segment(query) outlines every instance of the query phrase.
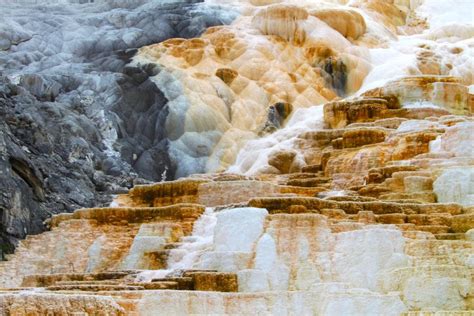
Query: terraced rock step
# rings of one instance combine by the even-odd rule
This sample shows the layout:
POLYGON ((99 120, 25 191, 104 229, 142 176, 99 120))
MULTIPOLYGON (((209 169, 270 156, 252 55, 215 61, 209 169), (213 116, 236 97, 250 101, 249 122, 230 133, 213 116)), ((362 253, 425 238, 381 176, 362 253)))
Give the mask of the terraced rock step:
POLYGON ((474 90, 472 59, 472 4, 460 0, 442 7, 440 0, 392 1, 377 0, 327 1, 244 0, 208 1, 69 1, 67 6, 0 3, 0 57, 0 167, 0 237, 12 244, 30 233, 0 265, 0 315, 98 315, 325 315, 470 315, 474 309, 474 90), (99 198, 102 206, 108 194, 118 194, 108 207, 92 207, 92 199, 99 198), (47 220, 41 235, 41 221, 58 210, 68 210, 47 220), (136 176, 162 181, 152 184, 136 176), (73 212, 74 204, 88 207, 73 212))
POLYGON ((117 223, 127 225, 125 224, 137 222, 140 223, 151 221, 156 218, 162 218, 179 221, 180 220, 189 218, 194 219, 198 218, 204 210, 203 206, 196 204, 178 204, 164 207, 153 207, 113 208, 112 207, 106 208, 82 209, 76 211, 70 214, 61 214, 53 216, 49 222, 52 227, 58 226, 62 222, 68 220, 93 220, 99 223, 117 223))
POLYGON ((329 182, 330 180, 329 178, 311 177, 307 177, 309 178, 297 179, 288 180, 287 185, 293 186, 310 187, 320 187, 325 184, 329 182))
POLYGON ((237 276, 233 273, 225 273, 214 270, 184 270, 179 273, 181 275, 153 279, 149 282, 139 282, 135 280, 139 271, 106 272, 91 274, 79 274, 81 273, 70 274, 27 275, 23 279, 22 287, 17 289, 12 288, 8 291, 18 291, 40 287, 44 287, 46 291, 60 291, 105 292, 119 292, 132 291, 155 290, 177 290, 231 292, 236 292, 238 289, 237 276))
POLYGON ((49 291, 83 291, 92 292, 121 291, 132 291, 143 290, 146 288, 142 286, 118 285, 94 284, 85 284, 79 285, 64 285, 50 286, 46 288, 49 291))
POLYGON ((388 214, 421 215, 430 215, 444 213, 452 215, 458 215, 465 211, 462 206, 454 203, 448 204, 435 204, 403 203, 380 201, 338 201, 315 198, 297 197, 283 197, 273 198, 269 197, 267 198, 259 198, 250 200, 249 205, 253 207, 258 207, 265 208, 270 211, 277 210, 285 210, 292 206, 302 206, 309 210, 330 209, 341 209, 348 214, 356 214, 362 211, 370 211, 377 215, 388 214))
MULTIPOLYGON (((249 307, 240 307, 243 311, 255 308, 256 301, 263 300, 274 307, 275 293, 283 297, 302 291, 318 302, 308 308, 313 311, 345 300, 355 305, 362 301, 380 305, 382 310, 422 310, 431 308, 432 284, 443 284, 446 299, 439 299, 435 306, 439 309, 472 309, 472 269, 468 265, 474 247, 470 233, 458 232, 463 227, 469 227, 470 208, 454 203, 430 203, 408 200, 384 201, 352 191, 324 198, 308 197, 308 191, 291 191, 292 186, 275 184, 259 198, 239 197, 240 207, 222 205, 213 213, 203 205, 186 203, 159 207, 142 206, 87 209, 52 218, 50 232, 29 238, 9 261, 2 264, 2 283, 14 285, 0 293, 0 302, 6 310, 23 302, 20 293, 32 293, 32 302, 46 306, 45 299, 62 305, 85 294, 83 303, 74 303, 72 310, 81 310, 80 304, 98 306, 121 313, 134 315, 153 305, 177 313, 178 302, 194 297, 210 311, 213 307, 202 301, 210 293, 216 293, 212 300, 225 300, 239 306, 246 300, 249 307), (203 236, 193 234, 206 227, 199 223, 207 217, 216 219, 212 237, 194 256, 193 269, 169 271, 163 276, 151 278, 145 281, 136 267, 159 270, 169 269, 171 264, 185 259, 202 241, 203 236), (69 245, 84 245, 80 253, 86 260, 77 260, 77 253, 57 252, 57 240, 75 241, 69 245), (14 263, 32 257, 29 269, 10 269, 14 263), (68 273, 52 273, 46 257, 56 257, 54 267, 61 267, 68 273), (371 266, 371 257, 384 262, 382 266, 371 266), (353 266, 364 275, 361 279, 353 275, 353 266), (34 275, 26 274, 32 269, 44 272, 34 275), (282 286, 282 279, 288 292, 276 290, 282 286), (304 258, 303 269, 295 258, 304 258), (417 283, 416 290, 411 287, 412 281, 417 283), (276 187, 281 193, 273 195, 276 187), (41 292, 32 292, 41 286, 41 292), (113 272, 109 267, 119 267, 113 272), (114 245, 112 253, 108 245, 114 245), (371 253, 370 257, 365 256, 366 251, 371 253)), ((377 173, 387 175, 386 179, 407 179, 397 174, 417 172, 413 177, 427 177, 413 168, 390 168, 377 173)), ((274 182, 314 179, 314 172, 275 177, 274 182)), ((230 196, 243 182, 252 185, 257 181, 237 178, 235 185, 222 186, 220 191, 230 196)), ((142 197, 128 196, 124 199, 135 205, 142 203, 142 197)), ((319 175, 315 178, 329 184, 333 179, 319 175)), ((147 193, 160 191, 160 186, 154 185, 147 193)), ((207 196, 209 191, 197 189, 198 200, 200 192, 207 196)), ((217 183, 212 178, 204 184, 217 183)))
POLYGON ((66 282, 101 282, 103 281, 108 282, 112 282, 116 283, 121 281, 127 277, 132 277, 132 278, 136 275, 135 271, 112 271, 110 272, 88 273, 67 273, 55 274, 33 275, 26 275, 23 279, 22 286, 27 287, 46 287, 54 285, 58 283, 62 284, 66 282))
MULTIPOLYGON (((192 235, 197 221, 207 216, 204 205, 186 203, 157 207, 146 206, 87 209, 53 218, 50 223, 52 230, 45 234, 28 238, 10 260, 1 265, 3 282, 14 286, 0 291, 0 306, 7 310, 16 304, 25 304, 20 293, 31 293, 31 301, 46 307, 50 304, 68 304, 84 296, 82 303, 74 303, 71 310, 82 310, 81 304, 117 311, 116 315, 137 315, 154 304, 174 313, 183 301, 195 297, 208 311, 214 308, 201 300, 211 300, 207 293, 216 293, 212 300, 224 300, 240 306, 240 311, 252 310, 259 299, 274 307, 275 293, 283 297, 301 290, 318 302, 311 311, 343 301, 356 305, 363 301, 381 305, 381 310, 426 310, 435 306, 438 310, 464 310, 473 308, 472 284, 473 272, 468 263, 474 247, 470 233, 470 208, 454 203, 427 203, 422 201, 404 200, 389 201, 351 191, 324 198, 309 197, 309 192, 280 184, 255 186, 256 180, 237 179, 235 184, 220 187, 220 194, 231 195, 244 183, 266 190, 258 192, 264 197, 239 196, 232 198, 248 208, 239 209, 234 206, 219 205, 214 214, 217 221, 212 243, 202 250, 194 266, 201 268, 176 272, 163 277, 140 280, 141 270, 124 270, 124 266, 152 269, 168 269, 170 263, 185 257, 201 237, 192 235), (76 247, 82 242, 86 260, 80 261, 75 253, 57 255, 57 240, 68 240, 76 247), (383 267, 366 268, 373 264, 366 260, 365 251, 384 263, 383 267), (23 270, 10 267, 23 258, 34 258, 23 270), (439 287, 432 284, 440 284, 446 290, 434 306, 431 299, 439 287), (292 292, 274 292, 281 286, 281 280, 289 280, 285 287, 292 292), (360 279, 352 274, 353 265, 366 276, 360 279), (53 265, 69 273, 50 273, 53 265), (304 270, 294 258, 304 258, 304 270), (32 269, 38 269, 42 274, 26 275, 32 269), (110 271, 110 267, 119 267, 118 271, 110 271), (42 292, 31 292, 39 286, 42 292), (242 234, 251 241, 243 241, 242 234), (242 219, 249 222, 240 225, 242 219), (108 245, 114 245, 111 253, 108 245), (417 288, 410 287, 415 281, 417 288), (244 301, 250 306, 242 307, 244 301)), ((397 190, 407 177, 417 184, 431 175, 416 168, 391 167, 376 171, 385 181, 394 179, 388 190, 397 190)), ((332 177, 323 177, 318 173, 298 173, 275 177, 274 182, 314 180, 331 185, 332 177)), ((124 199, 137 206, 143 201, 142 197, 128 196, 124 199)), ((151 200, 152 192, 159 194, 160 185, 145 189, 151 200)), ((207 197, 210 191, 197 188, 196 199, 201 200, 200 193, 207 197)), ((204 185, 220 184, 209 178, 204 185)), ((312 306, 309 300, 304 306, 312 306)))

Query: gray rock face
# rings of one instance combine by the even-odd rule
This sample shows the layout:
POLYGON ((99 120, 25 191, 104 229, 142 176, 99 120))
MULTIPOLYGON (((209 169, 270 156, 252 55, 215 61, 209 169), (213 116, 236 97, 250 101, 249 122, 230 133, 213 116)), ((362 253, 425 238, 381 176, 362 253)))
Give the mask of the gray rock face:
POLYGON ((139 47, 174 37, 198 37, 207 27, 231 22, 238 15, 224 7, 211 6, 200 1, 122 1, 118 0, 88 1, 71 1, 66 5, 44 0, 41 5, 18 5, 22 1, 7 2, 0 0, 2 7, 0 14, 0 212, 1 222, 0 233, 3 249, 11 251, 17 240, 29 234, 38 233, 44 228, 42 222, 52 214, 110 202, 112 193, 124 191, 136 181, 174 179, 176 167, 169 157, 167 136, 162 128, 168 114, 167 100, 159 88, 148 79, 159 70, 145 64, 138 68, 126 66, 139 47))
POLYGON ((39 233, 43 228, 42 222, 52 214, 110 202, 111 194, 122 192, 132 185, 136 175, 126 163, 121 164, 120 173, 115 176, 106 175, 101 169, 101 161, 106 157, 96 128, 86 119, 77 113, 60 107, 51 102, 41 102, 23 87, 12 84, 4 77, 0 77, 0 202, 2 250, 10 251, 17 240, 29 234, 39 233))
POLYGON ((158 70, 153 67, 144 66, 143 68, 129 67, 124 68, 125 77, 119 81, 122 97, 114 106, 112 110, 116 113, 119 119, 118 124, 117 146, 122 158, 130 164, 142 177, 152 180, 174 179, 176 167, 169 157, 168 150, 168 139, 164 127, 168 113, 167 104, 168 100, 154 83, 149 79, 150 75, 155 75, 158 70))

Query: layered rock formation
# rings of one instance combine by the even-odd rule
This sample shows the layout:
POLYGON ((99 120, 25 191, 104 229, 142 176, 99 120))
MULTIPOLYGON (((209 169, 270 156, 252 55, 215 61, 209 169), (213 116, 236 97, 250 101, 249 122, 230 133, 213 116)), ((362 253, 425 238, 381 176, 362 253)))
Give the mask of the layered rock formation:
POLYGON ((207 27, 231 22, 236 15, 232 10, 193 1, 147 3, 143 1, 95 1, 72 1, 67 5, 60 5, 54 0, 35 5, 36 1, 0 1, 0 126, 0 189, 1 237, 2 251, 11 252, 18 239, 43 231, 42 222, 52 214, 110 202, 112 194, 122 192, 133 185, 133 180, 141 178, 158 181, 174 178, 175 164, 169 158, 167 140, 162 126, 167 114, 167 100, 161 91, 147 77, 154 71, 152 67, 145 71, 126 66, 138 47, 162 41, 171 37, 198 37, 207 27))
MULTIPOLYGON (((471 6, 444 7, 439 0, 411 1, 336 1, 332 2, 251 0, 231 3, 233 24, 207 28, 201 37, 172 39, 140 48, 123 70, 126 79, 118 81, 125 94, 112 108, 123 122, 116 143, 123 147, 110 155, 150 174, 150 178, 181 176, 205 171, 173 181, 136 185, 127 192, 117 196, 109 206, 89 207, 53 216, 45 222, 48 232, 28 236, 0 266, 0 311, 7 315, 83 314, 132 315, 244 314, 291 315, 470 315, 474 309, 474 137, 472 64, 467 61, 472 49, 472 21, 459 14, 471 6), (144 154, 134 157, 137 145, 144 154)), ((10 200, 18 203, 1 211, 14 219, 12 210, 29 210, 41 201, 41 211, 65 195, 44 185, 48 170, 63 170, 55 138, 50 139, 52 166, 45 166, 44 157, 33 152, 23 155, 29 128, 13 129, 21 116, 8 109, 0 138, 0 171, 7 175, 5 185, 22 188, 10 200)), ((9 90, 0 90, 9 108, 15 108, 15 90, 33 99, 34 91, 25 87, 29 80, 20 85, 5 83, 9 90)), ((74 183, 65 172, 71 200, 93 180, 79 177, 74 183)), ((83 167, 82 173, 104 176, 103 187, 119 189, 116 178, 83 167)), ((88 146, 100 149, 105 138, 99 134, 88 146)), ((33 133, 34 148, 41 152, 41 133, 33 133)), ((47 102, 36 97, 30 102, 39 108, 47 102)), ((133 175, 124 179, 123 187, 131 184, 133 175)), ((36 223, 45 218, 32 211, 36 223)), ((31 218, 23 218, 23 226, 31 222, 31 218)), ((71 121, 77 115, 67 112, 71 121)))
POLYGON ((76 210, 73 214, 54 215, 47 223, 52 231, 27 238, 2 266, 0 304, 6 313, 61 313, 105 311, 117 315, 190 314, 301 314, 305 315, 368 314, 406 315, 438 311, 452 315, 474 309, 472 275, 474 216, 473 210, 471 170, 474 166, 472 130, 474 122, 470 116, 455 115, 444 109, 422 108, 400 108, 403 100, 393 94, 326 103, 322 114, 324 126, 298 134, 293 150, 271 156, 267 162, 275 171, 249 176, 227 173, 200 175, 176 181, 136 186, 127 194, 117 197, 112 207, 76 210), (298 156, 304 157, 303 165, 298 165, 298 156))
POLYGON ((380 169, 370 169, 368 182, 384 185, 384 196, 375 197, 381 190, 374 190, 372 196, 355 191, 334 195, 328 189, 334 186, 335 179, 313 169, 309 172, 251 178, 228 174, 210 175, 153 185, 137 186, 127 194, 117 198, 113 207, 78 210, 72 214, 55 215, 48 223, 52 231, 36 236, 29 236, 9 259, 1 265, 1 284, 5 289, 0 295, 0 305, 7 314, 94 312, 100 310, 115 315, 190 314, 252 314, 256 312, 271 314, 294 313, 305 314, 398 314, 411 311, 462 311, 474 308, 472 279, 473 215, 471 207, 456 203, 436 203, 422 199, 433 194, 432 175, 414 166, 387 166, 380 169), (410 193, 399 193, 404 187, 410 193))
POLYGON ((160 70, 151 79, 163 92, 170 103, 165 125, 170 144, 169 152, 172 160, 177 162, 177 176, 183 176, 193 172, 204 172, 223 170, 233 163, 236 155, 245 141, 275 130, 285 123, 286 119, 292 111, 353 93, 359 89, 370 67, 366 50, 353 43, 367 30, 363 17, 355 11, 347 9, 331 10, 319 10, 317 4, 306 7, 286 4, 279 4, 257 7, 242 3, 241 14, 231 26, 211 27, 197 40, 172 39, 159 44, 141 48, 131 63, 139 68, 154 65, 160 70), (344 19, 348 16, 353 17, 349 22, 344 19), (338 17, 331 20, 330 15, 338 17), (355 34, 349 33, 354 28, 355 34), (282 104, 287 104, 279 111, 282 104))

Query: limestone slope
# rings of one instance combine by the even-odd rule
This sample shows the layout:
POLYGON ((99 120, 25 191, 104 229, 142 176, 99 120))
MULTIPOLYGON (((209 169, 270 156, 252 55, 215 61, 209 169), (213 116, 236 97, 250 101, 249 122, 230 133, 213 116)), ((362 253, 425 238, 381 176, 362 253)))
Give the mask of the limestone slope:
MULTIPOLYGON (((0 311, 7 315, 70 315, 74 314, 141 315, 471 315, 474 310, 474 108, 472 56, 472 4, 462 1, 456 7, 437 0, 413 1, 313 1, 252 0, 224 2, 236 13, 231 24, 210 27, 198 38, 174 38, 140 48, 123 70, 138 82, 146 82, 142 91, 154 91, 166 100, 165 113, 154 125, 140 125, 142 133, 159 132, 158 140, 166 139, 166 158, 137 158, 141 165, 173 165, 177 180, 137 185, 105 207, 86 208, 53 216, 45 222, 47 232, 28 236, 0 266, 0 311)), ((119 106, 126 117, 135 115, 125 101, 119 106)), ((30 173, 20 172, 24 179, 33 179, 30 173)), ((205 5, 215 5, 217 1, 206 1, 205 5)))

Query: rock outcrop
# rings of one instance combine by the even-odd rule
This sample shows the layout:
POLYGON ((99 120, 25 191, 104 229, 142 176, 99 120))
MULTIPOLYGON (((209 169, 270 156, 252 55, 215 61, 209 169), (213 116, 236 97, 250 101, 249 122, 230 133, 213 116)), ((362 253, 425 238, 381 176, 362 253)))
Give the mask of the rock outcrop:
MULTIPOLYGON (((403 107, 404 99, 391 94, 328 102, 319 113, 324 122, 315 129, 298 133, 292 149, 276 152, 267 159, 272 172, 260 172, 252 176, 227 173, 197 175, 175 181, 135 186, 126 194, 118 195, 110 207, 81 209, 71 214, 58 214, 46 222, 51 231, 22 240, 16 252, 0 265, 1 277, 0 306, 8 313, 30 310, 36 313, 54 312, 59 304, 63 314, 102 309, 118 315, 146 315, 161 312, 172 314, 251 314, 256 311, 269 314, 295 313, 332 315, 341 313, 358 314, 372 313, 394 315, 440 311, 449 315, 474 310, 472 271, 474 217, 471 169, 474 165, 472 146, 473 117, 450 114, 448 109, 403 107), (25 306, 24 295, 32 297, 25 306)), ((22 172, 23 177, 32 177, 33 173, 22 172)))
POLYGON ((176 176, 181 177, 191 173, 223 171, 233 163, 240 149, 247 141, 275 131, 284 126, 290 114, 299 109, 326 102, 353 93, 359 89, 370 68, 366 51, 346 38, 359 38, 365 31, 365 22, 363 16, 352 10, 310 10, 318 5, 302 6, 276 2, 269 5, 260 5, 256 7, 247 3, 242 3, 241 14, 230 26, 210 27, 198 40, 173 39, 160 44, 142 47, 133 59, 132 65, 143 68, 153 65, 161 71, 150 78, 163 92, 169 102, 169 112, 165 124, 171 158, 177 165, 176 176), (351 22, 344 22, 347 17, 351 17, 351 22))
MULTIPOLYGON (((52 231, 36 236, 29 236, 9 259, 0 265, 2 287, 9 288, 0 293, 0 306, 8 313, 27 311, 39 314, 56 311, 61 313, 105 311, 113 315, 146 315, 158 312, 191 314, 196 313, 216 314, 251 313, 257 310, 263 313, 333 314, 338 312, 398 314, 411 311, 460 311, 474 309, 471 260, 473 243, 470 235, 474 225, 470 208, 454 203, 432 203, 399 196, 395 201, 356 194, 315 198, 316 188, 332 181, 317 174, 291 173, 291 179, 321 179, 320 184, 285 185, 283 176, 273 176, 269 179, 250 179, 229 175, 211 175, 160 184, 136 187, 130 193, 117 198, 115 207, 78 210, 72 214, 55 215, 48 223, 52 231), (35 287, 45 288, 42 292, 32 292, 35 287), (25 294, 30 299, 24 304, 25 294)), ((421 170, 407 167, 397 169, 391 168, 370 172, 376 183, 384 183, 403 172, 416 175, 403 177, 410 188, 430 191, 434 187, 422 180, 421 170)))
POLYGON ((44 230, 43 221, 55 213, 71 212, 80 207, 89 207, 111 202, 111 195, 127 191, 137 176, 124 164, 115 176, 109 175, 100 167, 106 157, 96 129, 85 119, 74 111, 60 110, 49 104, 39 102, 29 93, 19 86, 12 84, 3 77, 0 77, 0 210, 2 221, 0 232, 2 254, 12 252, 14 245, 28 234, 37 234, 44 230))
POLYGON ((155 67, 136 68, 127 66, 138 47, 163 41, 171 37, 198 37, 207 27, 230 22, 237 15, 231 11, 194 1, 146 4, 142 1, 125 2, 111 1, 62 6, 45 3, 37 7, 30 1, 22 6, 3 2, 0 17, 0 178, 1 252, 11 252, 19 239, 44 230, 43 221, 53 214, 110 202, 112 194, 123 192, 132 186, 134 181, 145 182, 142 178, 154 181, 174 179, 176 164, 169 157, 167 136, 164 132, 168 100, 149 77, 157 73, 155 67), (202 6, 206 6, 207 10, 198 10, 202 6), (36 17, 24 19, 28 15, 36 17))
MULTIPOLYGON (((140 18, 129 12, 161 12, 175 31, 172 39, 144 40, 148 32, 120 37, 122 42, 141 47, 136 51, 123 51, 120 42, 116 42, 121 58, 109 58, 101 48, 92 61, 117 75, 121 98, 103 106, 114 113, 116 137, 89 123, 94 104, 80 108, 61 106, 70 90, 43 74, 23 74, 15 85, 5 79, 0 86, 0 155, 0 214, 2 218, 2 238, 19 242, 15 252, 0 262, 0 315, 150 315, 229 314, 258 315, 469 315, 474 309, 474 136, 472 64, 467 66, 473 27, 452 21, 430 1, 350 1, 347 5, 309 1, 253 0, 227 3, 232 12, 211 3, 141 3, 101 16, 120 30, 124 24, 132 28, 140 18), (201 21, 203 5, 216 10, 217 16, 201 21), (149 184, 138 176, 145 174, 152 179, 180 179, 149 184), (45 218, 45 233, 35 234, 45 218), (110 193, 116 193, 110 205, 105 204, 110 193)), ((22 41, 35 41, 25 32, 0 43, 0 48, 13 54, 22 41)), ((108 2, 83 7, 92 11, 115 4, 108 2)), ((465 11, 465 4, 442 9, 451 13, 465 11)))

